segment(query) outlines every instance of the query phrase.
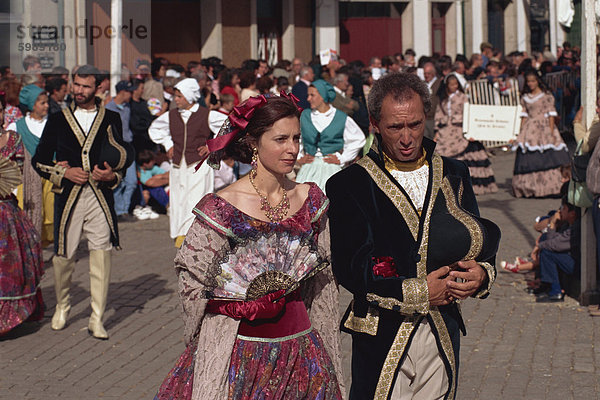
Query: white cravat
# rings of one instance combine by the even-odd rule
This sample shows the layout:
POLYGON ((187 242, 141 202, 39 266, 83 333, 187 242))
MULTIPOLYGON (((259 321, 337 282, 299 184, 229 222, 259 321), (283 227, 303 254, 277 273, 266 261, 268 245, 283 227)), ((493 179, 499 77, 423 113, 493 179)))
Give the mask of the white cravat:
POLYGON ((423 208, 427 190, 429 175, 429 165, 426 163, 418 169, 411 171, 407 171, 391 170, 390 173, 406 191, 414 205, 420 210, 423 208))
POLYGON ((91 128, 93 122, 98 112, 97 107, 91 110, 84 109, 77 107, 74 113, 76 119, 83 130, 84 134, 87 136, 91 128))

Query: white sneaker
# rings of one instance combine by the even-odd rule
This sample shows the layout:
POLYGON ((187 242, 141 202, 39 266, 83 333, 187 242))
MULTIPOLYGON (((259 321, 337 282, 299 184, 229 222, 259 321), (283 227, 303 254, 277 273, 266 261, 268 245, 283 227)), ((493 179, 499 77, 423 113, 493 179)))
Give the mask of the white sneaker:
POLYGON ((146 211, 146 207, 143 207, 138 205, 138 206, 135 207, 133 211, 133 215, 139 220, 145 220, 150 218, 150 216, 148 212, 146 211))
POLYGON ((150 206, 146 206, 145 208, 145 212, 149 219, 155 219, 159 218, 159 214, 153 211, 151 207, 150 206))

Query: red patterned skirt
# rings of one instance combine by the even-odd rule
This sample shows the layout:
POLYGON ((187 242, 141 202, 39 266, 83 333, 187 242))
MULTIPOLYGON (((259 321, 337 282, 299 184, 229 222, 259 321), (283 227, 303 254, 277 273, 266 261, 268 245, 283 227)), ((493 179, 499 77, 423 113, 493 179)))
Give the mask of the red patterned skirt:
MULTIPOLYGON (((241 322, 230 360, 228 375, 229 389, 228 400, 341 400, 341 393, 333 365, 320 336, 311 326, 305 306, 297 295, 292 295, 281 318, 275 321, 259 323, 241 322)), ((192 399, 192 394, 195 354, 198 349, 197 340, 190 343, 163 383, 154 399, 157 400, 192 399)))
POLYGON ((40 320, 43 316, 44 310, 44 304, 40 287, 40 282, 43 275, 43 262, 41 245, 39 235, 31 222, 23 211, 19 209, 14 199, 0 199, 0 336, 5 334, 12 329, 26 321, 40 320))

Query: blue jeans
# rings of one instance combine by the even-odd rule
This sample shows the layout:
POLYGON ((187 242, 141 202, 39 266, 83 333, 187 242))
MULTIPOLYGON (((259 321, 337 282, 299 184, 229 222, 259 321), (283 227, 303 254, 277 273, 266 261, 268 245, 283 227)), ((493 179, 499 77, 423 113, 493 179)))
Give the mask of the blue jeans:
POLYGON ((567 253, 558 253, 545 249, 541 249, 539 258, 540 260, 540 268, 541 282, 550 283, 551 287, 549 294, 552 295, 560 294, 562 291, 559 279, 558 268, 570 275, 575 271, 575 260, 567 253))
POLYGON ((126 175, 117 188, 113 191, 115 207, 116 216, 127 214, 129 210, 133 193, 135 191, 137 184, 136 166, 134 161, 126 171, 126 175))
POLYGON ((147 187, 143 186, 144 190, 148 190, 150 194, 151 197, 153 198, 160 204, 164 207, 167 207, 169 204, 169 197, 166 192, 164 188, 165 187, 147 187))

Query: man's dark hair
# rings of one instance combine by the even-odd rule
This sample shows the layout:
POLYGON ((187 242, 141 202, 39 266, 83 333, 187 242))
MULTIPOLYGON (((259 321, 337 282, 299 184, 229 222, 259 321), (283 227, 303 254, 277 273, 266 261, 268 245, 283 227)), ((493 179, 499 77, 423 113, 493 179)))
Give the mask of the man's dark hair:
POLYGON ((151 73, 153 77, 156 77, 162 66, 167 66, 168 62, 165 58, 161 57, 157 57, 152 60, 151 67, 151 73))
POLYGON ((418 58, 417 64, 418 68, 423 68, 425 64, 429 63, 430 62, 434 64, 435 67, 435 61, 432 57, 426 56, 422 56, 418 58))
POLYGON ((247 59, 249 60, 246 60, 242 63, 241 68, 243 70, 249 70, 254 72, 255 71, 259 68, 259 63, 257 60, 251 59, 247 59))
POLYGON ((465 55, 461 54, 457 54, 455 58, 455 61, 461 61, 466 64, 465 65, 466 67, 469 61, 465 55))
POLYGON ((395 101, 401 102, 409 100, 415 95, 419 97, 423 104, 423 108, 425 115, 431 110, 431 100, 429 90, 426 84, 417 76, 413 74, 403 73, 391 73, 377 80, 373 85, 368 97, 368 105, 369 115, 376 121, 380 121, 381 115, 381 109, 383 101, 390 94, 395 101))
POLYGON ((5 76, 8 71, 10 70, 10 66, 0 66, 0 78, 5 76))
POLYGON ((87 64, 85 65, 79 66, 73 75, 73 80, 77 76, 82 78, 86 78, 92 76, 95 78, 95 86, 98 87, 100 83, 104 80, 104 77, 98 69, 91 65, 87 64))
POLYGON ((416 52, 412 49, 410 48, 405 51, 405 55, 413 56, 414 57, 416 56, 416 52))
POLYGON ((53 78, 46 81, 45 89, 46 91, 50 95, 54 94, 55 91, 59 91, 63 85, 67 85, 67 81, 61 78, 53 78))
POLYGON ((201 66, 200 62, 196 61, 189 61, 187 64, 187 70, 188 72, 192 70, 191 69, 198 67, 200 64, 201 66))
POLYGON ((239 84, 241 89, 248 88, 251 86, 256 83, 256 77, 253 71, 249 70, 242 70, 239 74, 238 76, 240 80, 239 84))
POLYGON ((218 65, 220 65, 222 64, 222 60, 219 58, 215 56, 214 56, 207 58, 208 65, 213 67, 213 68, 218 65))
POLYGON ((132 91, 135 91, 139 86, 139 85, 144 83, 144 81, 136 78, 135 78, 131 80, 132 86, 132 91))

